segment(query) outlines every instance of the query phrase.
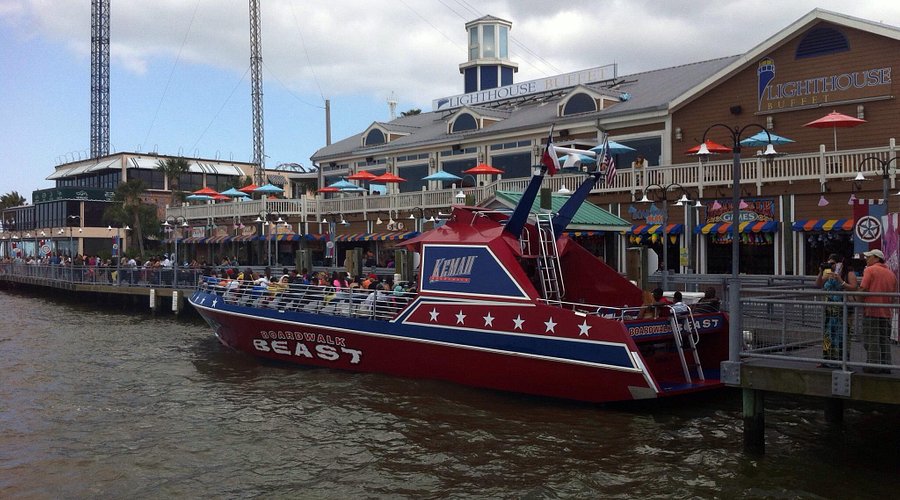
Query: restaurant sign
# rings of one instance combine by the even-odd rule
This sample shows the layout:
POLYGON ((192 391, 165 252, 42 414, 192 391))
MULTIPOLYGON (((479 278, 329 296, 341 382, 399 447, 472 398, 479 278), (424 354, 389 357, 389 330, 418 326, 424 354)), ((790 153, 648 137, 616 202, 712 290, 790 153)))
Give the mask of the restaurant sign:
MULTIPOLYGON (((743 199, 746 206, 740 209, 740 222, 766 222, 775 220, 775 200, 772 198, 756 198, 754 199, 743 199)), ((714 202, 707 202, 706 207, 707 213, 706 224, 725 222, 728 223, 732 222, 733 216, 732 204, 731 200, 718 200, 714 202), (712 208, 717 204, 717 208, 712 208)))
POLYGON ((99 188, 73 187, 60 187, 33 191, 32 196, 34 204, 57 201, 70 200, 100 201, 109 202, 114 200, 116 191, 99 188))
POLYGON ((882 67, 856 68, 830 74, 806 75, 797 77, 790 75, 782 79, 777 78, 775 58, 767 57, 759 61, 757 66, 758 86, 758 112, 768 112, 786 109, 809 107, 861 98, 874 97, 890 94, 892 82, 892 67, 882 67))

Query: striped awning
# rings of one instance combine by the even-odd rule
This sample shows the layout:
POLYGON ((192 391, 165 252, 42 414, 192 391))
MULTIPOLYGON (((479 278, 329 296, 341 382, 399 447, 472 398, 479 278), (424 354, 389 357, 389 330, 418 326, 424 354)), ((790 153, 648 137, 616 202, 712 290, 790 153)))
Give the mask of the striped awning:
POLYGON ((584 230, 582 231, 574 230, 572 231, 562 231, 567 235, 571 237, 580 237, 589 236, 604 235, 606 231, 592 230, 584 230))
POLYGON ((267 240, 276 241, 299 241, 304 237, 298 234, 292 233, 285 233, 283 234, 278 234, 263 236, 259 236, 253 239, 263 241, 267 240))
POLYGON ((329 237, 328 233, 308 233, 304 236, 309 240, 318 241, 325 241, 329 239, 329 237))
POLYGON ((181 239, 181 243, 186 244, 194 244, 202 242, 205 238, 205 237, 200 236, 202 237, 189 237, 182 240, 181 239))
MULTIPOLYGON (((640 225, 633 225, 625 234, 658 234, 663 235, 663 224, 642 224, 640 225)), ((666 232, 668 234, 679 234, 683 232, 683 224, 668 224, 666 232)))
POLYGON ((185 240, 182 238, 168 238, 166 239, 161 240, 161 243, 170 244, 177 242, 175 241, 181 242, 185 240))
MULTIPOLYGON (((778 228, 778 221, 759 221, 757 222, 741 222, 739 232, 744 233, 777 232, 778 228)), ((731 223, 719 222, 721 223, 712 223, 699 226, 695 228, 695 233, 710 234, 722 234, 731 233, 731 223)))
POLYGON ((336 235, 334 239, 337 242, 378 241, 395 241, 407 239, 415 236, 420 233, 416 231, 412 231, 410 232, 393 232, 371 233, 353 233, 336 235))
POLYGON ((246 235, 239 235, 232 238, 232 241, 239 242, 243 242, 250 241, 256 238, 256 234, 248 234, 246 235))
POLYGON ((853 231, 854 219, 810 219, 795 221, 792 224, 792 230, 796 232, 804 231, 813 232, 846 231, 853 231))
POLYGON ((229 241, 233 238, 227 235, 220 235, 218 236, 213 236, 205 239, 202 243, 209 244, 215 244, 229 241))

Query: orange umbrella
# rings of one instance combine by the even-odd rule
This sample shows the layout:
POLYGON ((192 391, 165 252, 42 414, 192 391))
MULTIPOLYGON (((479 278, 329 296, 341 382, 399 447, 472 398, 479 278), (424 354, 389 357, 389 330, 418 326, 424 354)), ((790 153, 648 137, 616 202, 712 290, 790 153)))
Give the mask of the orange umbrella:
MULTIPOLYGON (((709 152, 715 154, 732 152, 732 148, 719 144, 707 139, 705 143, 709 152)), ((699 150, 701 145, 696 146, 686 151, 686 154, 697 154, 699 150)))
POLYGON ((462 173, 475 175, 478 174, 501 174, 505 172, 492 166, 482 163, 481 163, 476 166, 467 170, 462 173))
POLYGON ((323 193, 332 192, 338 192, 341 190, 335 187, 326 186, 318 189, 317 192, 323 193))
POLYGON ((213 196, 220 194, 218 192, 208 187, 203 188, 193 192, 192 194, 198 195, 202 195, 213 196))
POLYGON ((347 177, 348 180, 356 180, 369 181, 376 178, 377 176, 368 171, 360 171, 356 173, 347 177))
POLYGON ((250 194, 252 194, 259 186, 256 185, 252 183, 237 190, 250 194))
POLYGON ((383 174, 370 179, 371 182, 378 183, 397 183, 404 182, 407 180, 388 172, 383 174))
POLYGON ((217 193, 213 195, 211 195, 211 196, 213 200, 217 201, 230 200, 231 198, 225 195, 224 195, 217 193))
POLYGON ((834 146, 834 150, 837 151, 837 144, 836 127, 847 128, 856 126, 866 122, 866 120, 857 118, 833 111, 825 116, 803 125, 804 127, 821 128, 833 128, 834 146))

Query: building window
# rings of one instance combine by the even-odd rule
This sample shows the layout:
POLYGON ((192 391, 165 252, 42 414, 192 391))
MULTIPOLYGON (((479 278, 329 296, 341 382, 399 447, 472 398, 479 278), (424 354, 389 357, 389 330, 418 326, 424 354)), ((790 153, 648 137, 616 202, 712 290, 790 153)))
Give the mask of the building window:
POLYGON ((475 119, 471 114, 467 113, 462 113, 455 119, 452 128, 451 133, 455 133, 472 130, 477 130, 477 123, 475 119))
POLYGON ((499 57, 502 59, 508 59, 508 28, 502 25, 499 29, 499 57))
POLYGON ((796 59, 821 56, 850 50, 849 42, 845 36, 839 31, 831 27, 823 26, 819 26, 808 31, 799 42, 795 55, 796 59))
POLYGON ((376 129, 372 129, 365 137, 365 145, 369 146, 370 145, 385 144, 385 137, 381 130, 376 129))
POLYGON ((590 96, 584 93, 576 93, 567 102, 562 112, 562 116, 596 111, 597 109, 595 100, 590 96))
POLYGON ((483 57, 488 58, 496 57, 495 40, 495 26, 491 25, 485 25, 483 28, 483 57))
POLYGON ((479 26, 473 26, 469 31, 469 60, 472 61, 478 59, 479 55, 478 53, 479 49, 479 45, 478 41, 479 37, 479 26))

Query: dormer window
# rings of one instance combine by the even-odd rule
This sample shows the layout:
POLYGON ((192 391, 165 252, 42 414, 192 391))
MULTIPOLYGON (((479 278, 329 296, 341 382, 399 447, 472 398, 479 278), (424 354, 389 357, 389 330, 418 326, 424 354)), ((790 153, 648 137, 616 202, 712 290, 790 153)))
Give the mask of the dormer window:
POLYGON ((561 116, 597 111, 597 104, 594 98, 585 93, 576 93, 569 98, 562 111, 561 116))
POLYGON ((473 130, 478 130, 478 124, 475 118, 471 114, 467 113, 462 113, 457 116, 452 125, 451 133, 455 133, 473 130))
POLYGON ((368 146, 382 144, 386 143, 385 136, 381 130, 377 129, 371 129, 365 137, 365 141, 364 145, 368 146))
POLYGON ((819 26, 808 31, 803 37, 798 44, 795 55, 797 59, 820 56, 846 51, 850 50, 849 42, 845 35, 836 29, 826 26, 819 26))

